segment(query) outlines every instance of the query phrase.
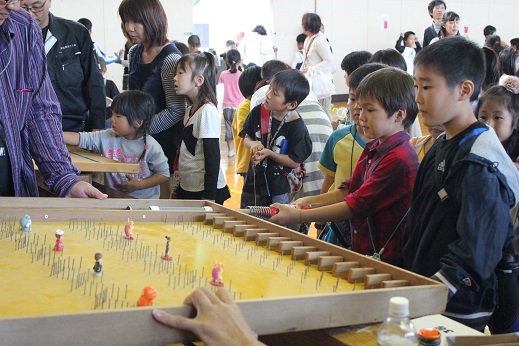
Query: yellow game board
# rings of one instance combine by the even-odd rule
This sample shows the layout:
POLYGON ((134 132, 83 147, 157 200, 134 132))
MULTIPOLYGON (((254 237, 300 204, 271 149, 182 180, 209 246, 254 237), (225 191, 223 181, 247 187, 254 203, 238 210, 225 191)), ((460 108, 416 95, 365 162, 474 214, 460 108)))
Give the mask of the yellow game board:
MULTIPOLYGON (((223 277, 225 286, 237 300, 243 299, 338 292, 352 290, 354 285, 345 280, 332 277, 328 272, 319 271, 314 266, 306 266, 302 261, 293 261, 277 252, 233 236, 202 222, 137 222, 133 230, 134 240, 126 240, 123 230, 125 223, 85 221, 81 222, 57 223, 33 222, 31 232, 22 232, 16 221, 3 224, 0 230, 0 272, 3 279, 0 284, 4 297, 0 302, 0 315, 5 316, 51 313, 117 308, 134 307, 144 287, 150 285, 158 292, 153 306, 165 306, 182 303, 184 298, 197 287, 211 287, 211 272, 216 262, 224 263, 223 277), (102 275, 98 277, 93 274, 94 256, 97 252, 102 253, 102 275), (170 253, 172 261, 161 260, 166 244, 165 235, 171 236, 172 249, 170 253), (54 251, 56 229, 63 230, 63 252, 54 251), (22 295, 20 286, 24 287, 22 295)), ((363 284, 359 281, 355 289, 362 289, 363 284)))

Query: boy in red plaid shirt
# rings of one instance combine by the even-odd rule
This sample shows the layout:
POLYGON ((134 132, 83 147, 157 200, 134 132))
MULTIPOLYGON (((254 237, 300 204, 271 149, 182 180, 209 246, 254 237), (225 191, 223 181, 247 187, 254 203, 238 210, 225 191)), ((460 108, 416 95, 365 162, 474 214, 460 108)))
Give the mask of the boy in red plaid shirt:
POLYGON ((350 219, 352 236, 352 249, 357 252, 377 258, 392 264, 400 264, 402 247, 407 214, 410 206, 415 177, 419 166, 416 153, 409 141, 410 137, 404 129, 414 122, 418 112, 415 95, 413 78, 402 71, 389 67, 369 74, 360 84, 357 90, 358 103, 361 109, 360 123, 366 136, 373 139, 364 149, 351 178, 342 183, 339 189, 321 195, 302 198, 295 202, 297 208, 291 208, 277 203, 273 205, 281 211, 269 220, 282 225, 311 221, 324 222, 350 219), (311 206, 310 210, 302 210, 302 206, 311 206))

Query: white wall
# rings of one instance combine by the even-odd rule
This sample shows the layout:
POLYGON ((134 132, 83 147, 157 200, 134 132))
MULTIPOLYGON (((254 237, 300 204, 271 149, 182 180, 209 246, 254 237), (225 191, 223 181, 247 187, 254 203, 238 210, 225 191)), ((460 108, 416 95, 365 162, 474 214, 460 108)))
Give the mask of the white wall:
MULTIPOLYGON (((325 26, 325 33, 331 42, 338 71, 333 75, 337 93, 346 93, 347 89, 344 83, 343 72, 340 68, 340 63, 345 55, 356 50, 367 50, 373 52, 382 49, 394 47, 399 34, 406 31, 414 31, 422 42, 424 29, 432 22, 427 11, 428 0, 301 0, 297 2, 297 6, 292 2, 284 0, 272 0, 272 11, 274 15, 274 42, 280 49, 278 56, 288 62, 291 58, 295 49, 295 37, 301 32, 300 25, 302 14, 306 12, 315 12, 319 14, 325 26), (387 15, 388 21, 388 29, 381 29, 381 15, 387 15)), ((509 42, 511 38, 519 37, 519 23, 516 19, 519 12, 519 0, 446 0, 448 11, 455 11, 460 15, 462 23, 466 23, 469 28, 468 36, 478 43, 483 44, 483 29, 487 24, 495 25, 502 40, 509 42)))
MULTIPOLYGON (((185 42, 193 29, 193 23, 209 25, 210 35, 208 44, 219 52, 225 50, 225 40, 234 39, 238 31, 250 31, 258 24, 264 25, 273 39, 274 44, 279 48, 278 58, 290 63, 296 49, 295 38, 301 31, 301 17, 306 12, 315 12, 319 14, 325 26, 325 32, 331 42, 337 66, 337 71, 334 76, 337 93, 346 93, 340 62, 345 55, 355 50, 367 50, 373 52, 380 49, 393 47, 400 33, 409 30, 416 32, 419 38, 423 40, 423 31, 432 22, 426 10, 429 0, 300 0, 296 1, 280 0, 203 0, 193 7, 193 0, 161 0, 168 15, 170 38, 185 42), (384 14, 388 19, 388 29, 381 28, 381 18, 384 14)), ((519 21, 514 20, 519 12, 519 0, 447 0, 447 10, 457 11, 461 18, 461 22, 469 26, 469 37, 479 43, 483 43, 482 29, 489 24, 494 25, 502 39, 508 42, 512 37, 519 37, 519 21)), ((92 20, 94 26, 93 39, 107 52, 114 52, 123 47, 125 40, 120 30, 120 20, 116 11, 121 0, 52 0, 52 12, 57 15, 76 20, 83 16, 92 20)), ((110 65, 108 78, 113 79, 119 84, 122 72, 119 65, 110 65)))
MULTIPOLYGON (((80 18, 85 17, 91 20, 93 24, 92 38, 103 50, 107 54, 112 54, 123 48, 126 41, 121 30, 121 22, 118 13, 118 7, 122 0, 52 0, 51 12, 55 15, 72 20, 76 20, 80 18)), ((193 0, 161 0, 163 6, 168 17, 168 38, 186 42, 189 35, 192 30, 193 22, 193 0)), ((109 64, 106 77, 115 81, 121 90, 123 69, 120 64, 109 64)))
MULTIPOLYGON (((199 3, 193 6, 193 24, 209 24, 209 46, 202 49, 214 48, 218 54, 225 52, 225 42, 228 40, 235 40, 237 33, 241 31, 246 32, 250 32, 258 25, 263 25, 267 30, 270 36, 272 30, 273 22, 270 4, 270 0, 240 0, 236 1, 226 0, 201 0, 199 3)), ((184 43, 188 42, 186 37, 184 43)))

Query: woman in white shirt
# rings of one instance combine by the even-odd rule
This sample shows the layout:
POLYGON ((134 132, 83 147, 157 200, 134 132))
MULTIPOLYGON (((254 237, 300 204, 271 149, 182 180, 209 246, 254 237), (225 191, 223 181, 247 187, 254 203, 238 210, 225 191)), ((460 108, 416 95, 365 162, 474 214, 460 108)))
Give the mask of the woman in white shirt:
POLYGON ((242 60, 246 67, 253 66, 253 65, 262 66, 267 61, 274 59, 275 53, 279 50, 273 44, 271 40, 267 35, 267 31, 262 25, 258 25, 250 32, 246 34, 238 47, 242 60))
MULTIPOLYGON (((302 25, 303 33, 308 36, 305 41, 303 51, 304 61, 300 71, 315 78, 325 78, 331 81, 333 78, 333 73, 336 68, 329 41, 324 34, 319 31, 322 25, 319 15, 312 13, 305 13, 302 18, 302 25)), ((321 105, 331 119, 331 96, 334 92, 333 88, 327 92, 323 94, 312 88, 318 99, 321 105)))
POLYGON ((459 27, 460 18, 458 14, 451 11, 446 13, 443 17, 440 31, 437 37, 431 40, 430 44, 436 42, 441 39, 448 37, 456 36, 460 36, 459 27))

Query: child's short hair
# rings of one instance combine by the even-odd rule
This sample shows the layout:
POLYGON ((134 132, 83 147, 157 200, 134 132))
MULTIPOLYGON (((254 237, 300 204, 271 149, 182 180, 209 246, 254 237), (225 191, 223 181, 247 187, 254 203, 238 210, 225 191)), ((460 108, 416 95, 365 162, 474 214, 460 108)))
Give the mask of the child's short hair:
POLYGON ((296 42, 299 43, 304 43, 304 42, 307 37, 307 35, 303 33, 299 34, 296 38, 296 42))
POLYGON ((381 63, 393 67, 398 68, 404 71, 407 71, 407 64, 405 60, 402 55, 395 49, 390 48, 388 49, 383 49, 376 52, 369 60, 370 63, 381 63))
POLYGON ((270 81, 276 73, 289 69, 291 69, 291 67, 284 62, 279 60, 273 59, 266 62, 265 63, 261 68, 261 76, 268 84, 270 81))
POLYGON ((410 35, 414 35, 416 36, 415 32, 411 31, 408 31, 404 33, 403 40, 406 41, 409 37, 410 35))
POLYGON ((240 76, 238 82, 239 88, 243 96, 246 98, 253 95, 255 91, 257 83, 261 81, 261 67, 257 66, 251 66, 244 71, 240 76))
POLYGON ((444 5, 445 9, 447 9, 447 6, 445 2, 441 0, 432 0, 428 5, 428 11, 430 15, 431 18, 433 18, 432 13, 433 11, 435 6, 444 5))
POLYGON ((495 85, 487 90, 481 97, 478 101, 478 104, 475 110, 475 114, 478 119, 480 109, 485 102, 490 99, 493 99, 498 101, 500 105, 507 109, 513 117, 512 123, 515 129, 519 131, 519 94, 514 94, 506 89, 504 86, 499 85, 495 85))
POLYGON ((189 47, 185 44, 183 43, 178 41, 174 41, 174 44, 179 51, 180 51, 182 55, 187 54, 189 54, 189 47))
POLYGON ((86 30, 91 30, 93 25, 91 21, 89 19, 85 18, 81 18, 76 21, 80 23, 83 25, 88 29, 86 30))
POLYGON ((341 63, 341 69, 345 71, 349 76, 356 69, 361 66, 367 63, 372 56, 372 53, 365 51, 355 51, 346 55, 343 59, 341 63))
POLYGON ((497 30, 494 26, 490 25, 486 25, 483 31, 483 33, 485 37, 490 35, 494 35, 497 30))
POLYGON ((350 90, 353 89, 357 89, 361 81, 369 74, 373 72, 387 67, 388 66, 383 64, 377 63, 369 63, 359 67, 353 71, 349 78, 349 86, 350 90))
POLYGON ((298 71, 293 69, 289 69, 284 71, 278 72, 272 79, 270 84, 278 86, 282 89, 284 89, 285 102, 297 102, 298 106, 308 95, 310 90, 309 83, 305 76, 298 71))
POLYGON ((418 113, 418 107, 415 98, 414 82, 412 77, 404 71, 391 67, 385 67, 368 75, 362 80, 357 89, 357 99, 363 99, 370 98, 379 102, 390 117, 396 112, 401 109, 406 110, 406 117, 403 122, 403 127, 408 128, 414 121, 418 113))
POLYGON ((149 93, 137 90, 128 90, 130 91, 125 91, 115 96, 111 105, 112 113, 115 113, 126 116, 129 123, 132 127, 139 120, 143 120, 143 124, 140 129, 140 133, 148 132, 149 124, 151 118, 155 113, 155 103, 153 98, 149 93))
POLYGON ((196 48, 201 46, 200 39, 198 35, 190 35, 188 39, 188 45, 189 45, 196 48))
POLYGON ((470 80, 474 85, 474 92, 470 100, 473 101, 477 99, 483 80, 485 73, 485 62, 482 50, 475 44, 462 37, 455 36, 443 39, 422 49, 416 56, 414 62, 414 69, 422 67, 434 70, 445 78, 449 87, 453 89, 464 80, 470 80))

